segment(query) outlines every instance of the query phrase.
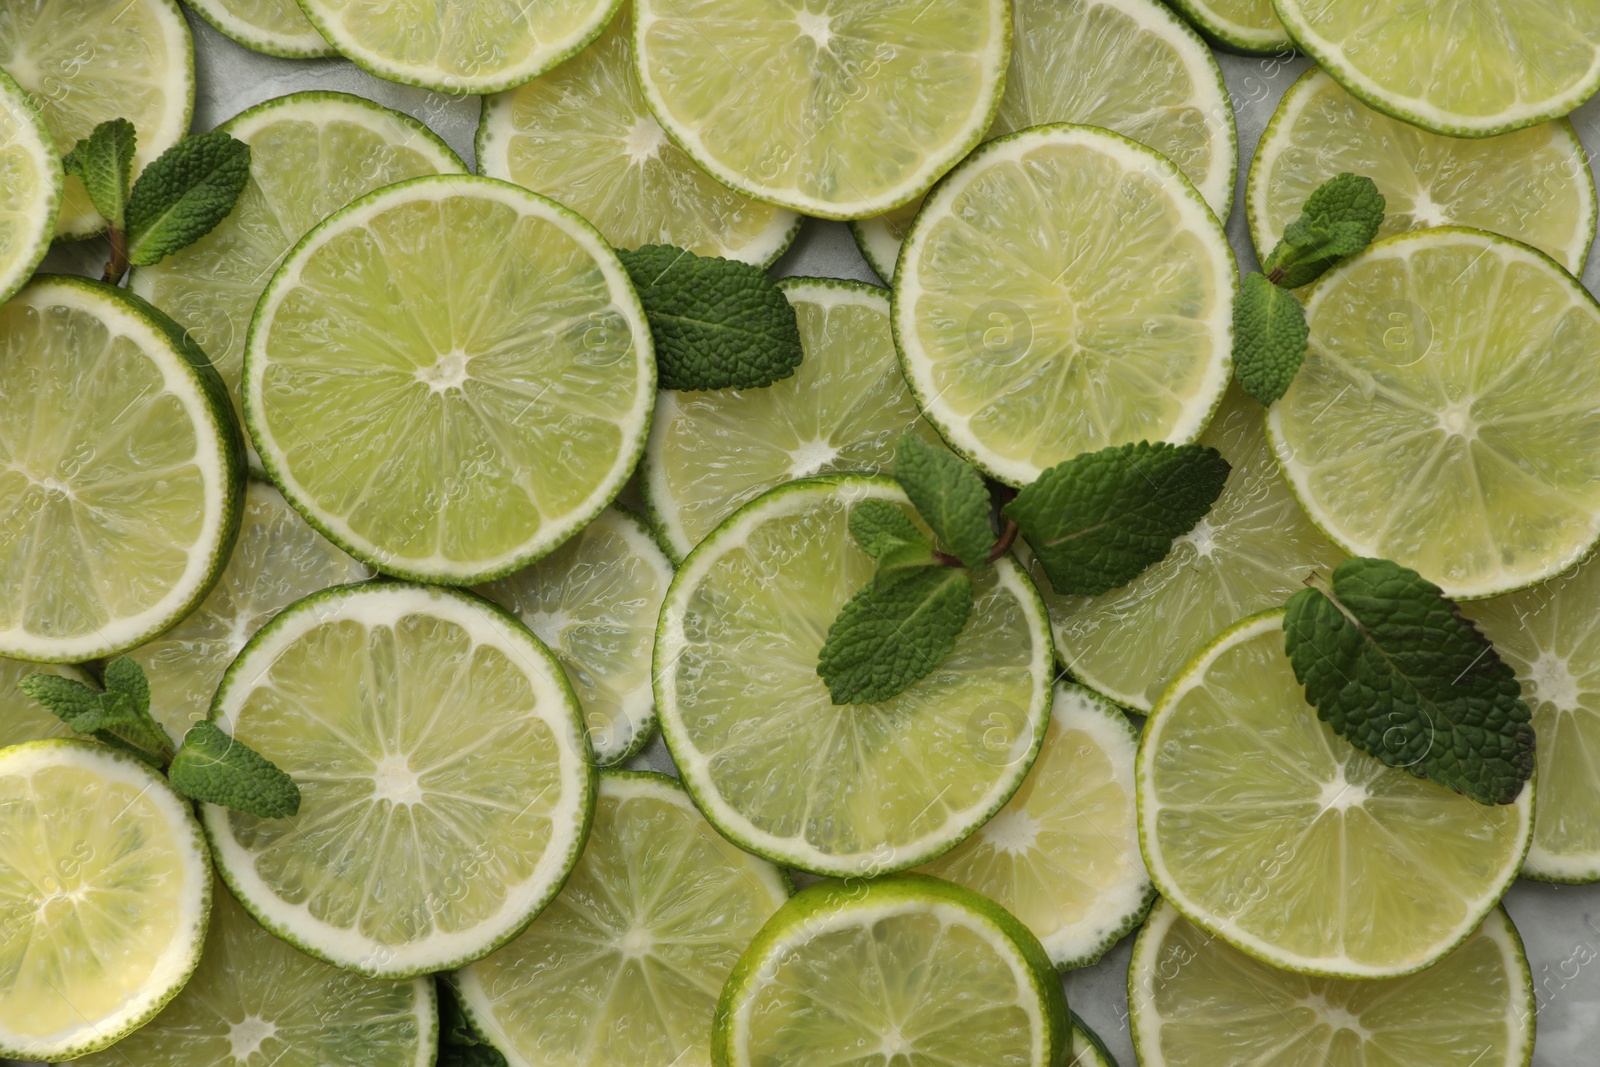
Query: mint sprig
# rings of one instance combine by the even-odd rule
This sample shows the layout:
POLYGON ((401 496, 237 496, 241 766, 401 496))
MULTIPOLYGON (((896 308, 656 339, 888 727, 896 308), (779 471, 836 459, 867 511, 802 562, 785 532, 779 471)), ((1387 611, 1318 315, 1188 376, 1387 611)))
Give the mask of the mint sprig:
POLYGON ((137 143, 136 129, 129 120, 118 118, 101 123, 62 160, 66 173, 78 176, 96 210, 115 230, 124 230, 126 209, 132 180, 132 165, 137 143))
POLYGON ((291 778, 270 761, 208 721, 201 721, 191 727, 167 771, 169 780, 178 791, 194 799, 231 808, 266 818, 279 818, 297 814, 300 804, 300 793, 291 778))
POLYGON ((1535 732, 1515 674, 1476 627, 1440 589, 1414 571, 1384 559, 1353 558, 1338 565, 1328 586, 1310 586, 1289 599, 1284 627, 1286 649, 1296 675, 1319 716, 1351 744, 1388 765, 1401 768, 1488 805, 1512 803, 1535 769, 1535 732))
POLYGON ((902 438, 897 450, 894 474, 914 506, 938 538, 964 567, 974 568, 984 566, 995 539, 991 518, 990 495, 981 476, 973 467, 954 454, 908 434, 902 438))
POLYGON ((1291 291, 1311 283, 1344 260, 1365 250, 1379 234, 1387 203, 1370 178, 1343 173, 1324 183, 1309 197, 1300 216, 1286 227, 1282 238, 1263 263, 1264 272, 1247 275, 1234 304, 1234 375, 1245 392, 1264 405, 1271 405, 1286 392, 1308 349, 1308 333, 1303 306, 1291 291))

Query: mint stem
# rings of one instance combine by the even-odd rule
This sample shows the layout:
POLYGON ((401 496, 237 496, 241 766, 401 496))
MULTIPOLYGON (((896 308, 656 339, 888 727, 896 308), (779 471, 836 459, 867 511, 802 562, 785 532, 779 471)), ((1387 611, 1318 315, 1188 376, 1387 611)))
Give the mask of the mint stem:
POLYGON ((128 254, 125 234, 118 227, 111 225, 108 230, 111 246, 111 258, 105 266, 102 281, 108 284, 118 285, 129 270, 128 254))
POLYGON ((1278 285, 1286 273, 1283 268, 1279 267, 1270 272, 1267 276, 1268 281, 1274 285, 1278 285))

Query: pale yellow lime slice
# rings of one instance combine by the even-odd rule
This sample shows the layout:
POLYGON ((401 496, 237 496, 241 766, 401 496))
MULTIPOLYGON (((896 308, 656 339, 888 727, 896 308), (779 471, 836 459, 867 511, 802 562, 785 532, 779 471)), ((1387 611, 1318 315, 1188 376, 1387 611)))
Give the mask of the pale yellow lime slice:
POLYGON ((188 0, 189 6, 225 35, 249 48, 266 54, 291 58, 305 58, 337 55, 336 51, 310 22, 296 0, 188 0))
POLYGON ((18 688, 18 683, 30 674, 45 673, 65 677, 84 684, 92 684, 92 678, 80 667, 57 664, 40 664, 0 658, 0 747, 51 738, 68 738, 78 736, 56 715, 18 688))
POLYGON ((56 143, 33 99, 0 69, 0 302, 10 298, 29 278, 49 248, 62 202, 64 177, 56 143))

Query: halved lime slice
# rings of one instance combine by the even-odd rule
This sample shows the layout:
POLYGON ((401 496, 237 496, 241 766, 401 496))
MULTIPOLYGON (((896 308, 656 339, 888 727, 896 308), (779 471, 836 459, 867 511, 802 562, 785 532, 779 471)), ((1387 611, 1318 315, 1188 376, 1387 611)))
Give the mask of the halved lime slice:
POLYGON ((1080 686, 1063 683, 1056 686, 1050 722, 1036 764, 1008 805, 969 838, 920 870, 972 888, 1005 907, 1036 935, 1057 968, 1090 966, 1142 920, 1155 894, 1139 851, 1135 811, 1134 764, 1139 734, 1120 709, 1080 686))
POLYGON ((375 3, 370 0, 298 0, 314 27, 341 53, 377 77, 449 93, 493 93, 522 84, 575 55, 600 33, 621 0, 471 0, 403 0, 375 3))
POLYGON ((217 30, 246 47, 266 54, 291 58, 308 58, 329 56, 339 54, 309 21, 295 0, 188 0, 189 5, 217 30))
POLYGON ((1224 392, 1231 370, 1232 302, 1238 283, 1237 266, 1220 223, 1178 168, 1154 151, 1109 130, 1063 124, 1031 128, 990 142, 971 155, 934 191, 917 217, 899 261, 894 288, 894 330, 907 380, 928 418, 958 452, 1001 482, 1022 486, 1043 470, 1085 451, 1138 440, 1191 441, 1200 434, 1224 392))
POLYGON ((647 107, 635 77, 631 43, 632 11, 626 2, 599 39, 564 65, 518 88, 484 99, 476 141, 478 173, 515 182, 567 205, 595 225, 611 244, 622 249, 666 243, 695 252, 767 266, 780 256, 797 234, 801 219, 793 212, 749 199, 712 178, 669 139, 647 107))
POLYGON ((329 590, 298 601, 258 632, 225 675, 212 712, 217 724, 267 757, 296 781, 303 801, 296 817, 269 820, 207 804, 201 815, 220 873, 241 903, 269 930, 319 959, 368 976, 397 979, 453 968, 487 954, 519 932, 559 889, 582 848, 593 807, 594 776, 577 703, 554 657, 515 619, 470 593, 399 583, 368 583, 329 590))
MULTIPOLYGON (((189 131, 195 92, 193 50, 189 27, 175 0, 54 0, 46 5, 33 0, 0 0, 0 67, 34 97, 60 152, 66 154, 101 122, 120 117, 132 122, 138 134, 132 172, 139 172, 189 131)), ((106 227, 76 176, 65 179, 64 198, 56 225, 55 236, 73 239, 90 236, 106 227)))
POLYGON ((647 772, 609 772, 601 775, 593 827, 582 857, 563 890, 530 927, 505 947, 456 973, 454 980, 463 1006, 477 1030, 516 1067, 709 1067, 712 1018, 717 996, 740 954, 790 893, 781 870, 730 845, 703 819, 675 778, 647 772))
POLYGON ((749 196, 817 217, 849 220, 884 213, 919 196, 975 145, 992 121, 1002 93, 1011 44, 1009 0, 933 0, 862 3, 857 0, 816 0, 805 5, 757 0, 635 0, 634 40, 639 81, 650 110, 675 141, 710 174, 749 196))
POLYGON ((152 1021, 105 1051, 73 1062, 75 1067, 128 1067, 132 1064, 159 1064, 163 1067, 212 1067, 258 1063, 317 1065, 321 1067, 433 1067, 437 1050, 439 1012, 431 977, 398 982, 363 977, 311 958, 264 930, 220 885, 213 890, 213 910, 200 965, 181 993, 152 1021))
POLYGON ((1044 609, 1024 571, 1008 558, 975 579, 976 606, 952 653, 934 672, 890 701, 874 705, 835 705, 817 673, 818 652, 838 611, 873 575, 873 562, 848 534, 847 519, 853 505, 872 498, 906 506, 904 492, 889 478, 847 474, 803 480, 774 489, 742 508, 700 544, 681 565, 664 603, 655 648, 655 694, 667 744, 695 801, 724 835, 754 853, 805 871, 842 876, 879 874, 924 863, 954 847, 1002 808, 1033 764, 1048 721, 1053 660, 1044 609))
POLYGON ((1340 1067, 1435 1064, 1480 1067, 1525 1067, 1533 1056, 1535 997, 1528 962, 1518 933, 1503 909, 1495 908, 1461 945, 1435 965, 1408 979, 1354 981, 1309 977, 1268 967, 1191 924, 1170 903, 1159 902, 1137 940, 1128 978, 1131 1030, 1140 1064, 1149 1067, 1234 1067, 1242 1063, 1313 1064, 1340 1067))
POLYGON ((1168 0, 1198 31, 1219 48, 1246 54, 1281 55, 1286 57, 1296 47, 1279 18, 1271 0, 1168 0))
POLYGON ((1387 201, 1381 237, 1426 227, 1461 225, 1504 234, 1544 251, 1574 275, 1580 274, 1596 234, 1596 194, 1585 151, 1571 123, 1563 119, 1489 139, 1462 139, 1429 133, 1367 107, 1319 68, 1311 68, 1286 92, 1260 141, 1250 171, 1246 200, 1252 236, 1259 255, 1265 258, 1315 189, 1342 171, 1371 177, 1387 201))
POLYGON ((552 201, 505 182, 469 176, 434 176, 389 185, 343 209, 312 230, 290 254, 263 294, 250 330, 243 383, 245 416, 268 475, 311 523, 350 553, 388 573, 429 581, 468 584, 503 577, 550 552, 603 510, 628 478, 644 445, 656 396, 653 345, 637 295, 614 252, 587 222, 552 201))
POLYGON ((219 128, 251 146, 251 178, 231 214, 201 240, 153 266, 133 269, 129 281, 132 289, 173 316, 206 349, 238 408, 242 363, 251 316, 267 282, 295 243, 328 215, 377 188, 411 177, 439 173, 465 173, 464 165, 437 136, 411 117, 350 94, 315 91, 277 97, 235 116, 219 128))
POLYGON ((651 681, 651 661, 656 623, 674 568, 643 523, 632 515, 612 507, 544 560, 477 591, 515 613, 556 655, 580 701, 596 760, 602 766, 618 763, 640 749, 654 731, 656 717, 651 681))
POLYGON ((1075 1013, 1070 1013, 1072 1025, 1070 1051, 1065 1067, 1118 1067, 1115 1059, 1095 1032, 1075 1013))
POLYGON ((84 684, 92 684, 92 679, 83 668, 61 664, 43 664, 0 658, 0 747, 51 738, 69 738, 78 736, 61 719, 19 688, 18 684, 30 674, 45 673, 65 677, 84 684))
POLYGON ((839 1063, 940 1064, 950 1067, 1051 1067, 1067 1059, 1071 1025, 1061 986, 1036 938, 1008 912, 982 896, 939 879, 909 874, 872 881, 823 882, 800 892, 772 917, 734 967, 717 1008, 712 1056, 718 1067, 829 1067, 839 1063))
MULTIPOLYGON (((1067 122, 1108 128, 1159 151, 1179 166, 1219 218, 1226 221, 1233 202, 1238 151, 1233 109, 1217 62, 1203 41, 1166 7, 1154 0, 1012 0, 1013 48, 1003 99, 986 137, 994 138, 1042 123, 1067 122)), ((880 277, 891 281, 902 242, 921 204, 920 199, 890 213, 850 224, 861 250, 880 277)))
POLYGON ((1337 978, 1383 978, 1413 973, 1438 961, 1470 934, 1514 881, 1531 837, 1534 789, 1526 787, 1511 805, 1486 806, 1361 753, 1317 718, 1285 655, 1281 610, 1254 616, 1224 632, 1167 688, 1146 725, 1138 760, 1140 841, 1151 874, 1160 892, 1191 920, 1251 955, 1284 969, 1337 978))
POLYGON ((65 177, 55 142, 31 96, 0 69, 0 192, 4 192, 0 209, 0 303, 10 298, 30 277, 50 247, 62 201, 65 177))
POLYGON ((151 712, 175 740, 181 738, 193 723, 206 717, 222 675, 252 635, 270 618, 294 601, 322 589, 371 577, 373 572, 337 548, 305 523, 275 488, 253 480, 247 488, 239 535, 228 563, 207 599, 170 631, 128 653, 144 668, 151 688, 151 712))
POLYGON ((182 988, 199 961, 211 904, 212 870, 189 804, 142 762, 96 742, 44 739, 0 750, 0 805, 6 831, 0 835, 0 1045, 0 1055, 28 1060, 62 1060, 104 1048, 149 1020, 182 988))
POLYGON ((1446 228, 1418 231, 1381 241, 1319 282, 1307 300, 1310 352, 1287 393, 1270 411, 1267 430, 1289 482, 1312 519, 1349 554, 1391 559, 1420 572, 1455 598, 1480 598, 1513 590, 1558 575, 1587 554, 1600 534, 1600 381, 1600 307, 1579 283, 1540 252, 1480 231, 1446 228))
POLYGON ((774 486, 799 478, 844 470, 873 473, 890 469, 899 437, 912 430, 931 443, 943 443, 920 414, 906 386, 894 351, 888 290, 858 282, 815 278, 790 278, 780 283, 797 316, 805 357, 793 376, 763 389, 661 393, 641 471, 641 483, 651 520, 669 551, 679 560, 739 506, 774 486))
POLYGON ((1343 556, 1306 517, 1283 478, 1262 428, 1262 408, 1236 388, 1230 388, 1219 411, 1199 441, 1219 450, 1233 467, 1224 491, 1205 518, 1174 544, 1170 555, 1124 587, 1096 597, 1056 595, 1034 557, 1024 549, 1017 554, 1029 568, 1049 612, 1058 655, 1076 679, 1128 707, 1147 713, 1173 677, 1223 629, 1251 614, 1280 605, 1301 588, 1309 572, 1331 569, 1343 556))
POLYGON ((1488 137, 1567 115, 1600 89, 1600 7, 1568 0, 1403 0, 1393 3, 1328 4, 1325 0, 1273 0, 1278 14, 1296 43, 1352 93, 1380 111, 1432 132, 1461 137, 1488 137))
POLYGON ((225 564, 237 532, 244 480, 242 440, 221 383, 200 352, 166 316, 135 296, 84 278, 41 276, 0 308, 0 440, 0 643, 0 654, 37 661, 80 662, 133 648, 176 623, 203 599, 225 564))
POLYGON ((1521 873, 1526 877, 1555 882, 1582 883, 1600 881, 1600 767, 1593 754, 1600 751, 1600 561, 1592 559, 1570 574, 1531 589, 1467 606, 1467 610, 1522 682, 1522 694, 1533 712, 1538 770, 1534 781, 1536 800, 1533 839, 1521 873))

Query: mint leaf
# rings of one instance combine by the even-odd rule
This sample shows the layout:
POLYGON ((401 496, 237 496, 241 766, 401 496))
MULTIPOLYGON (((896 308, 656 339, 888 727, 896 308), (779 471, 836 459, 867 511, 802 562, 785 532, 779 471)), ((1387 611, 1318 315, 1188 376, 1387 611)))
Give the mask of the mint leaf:
POLYGON ((1515 674, 1481 633, 1437 587, 1415 572, 1385 559, 1352 558, 1334 569, 1330 591, 1307 587, 1290 599, 1284 626, 1286 648, 1295 673, 1320 717, 1354 746, 1390 766, 1400 767, 1485 804, 1507 804, 1516 799, 1535 768, 1535 732, 1515 674))
POLYGON ((760 269, 744 263, 713 257, 704 257, 667 245, 648 245, 634 251, 618 250, 642 303, 654 341, 660 387, 678 390, 757 389, 792 376, 804 356, 795 311, 777 284, 760 269))
POLYGON ((985 565, 996 538, 990 523, 990 498, 982 478, 973 467, 952 453, 929 444, 912 434, 905 434, 899 442, 893 474, 937 539, 966 567, 975 568, 985 565))
POLYGON ((92 735, 112 746, 136 754, 153 766, 161 767, 172 754, 172 743, 165 731, 150 715, 148 683, 138 663, 120 656, 108 664, 105 673, 108 689, 101 691, 73 680, 46 674, 28 675, 18 686, 58 716, 75 732, 92 735))
POLYGON ((266 818, 280 818, 298 813, 301 795, 293 780, 270 761, 206 720, 191 726, 170 766, 167 776, 174 787, 188 797, 266 818))
POLYGON ((926 543, 926 539, 910 518, 900 507, 886 500, 873 499, 862 502, 853 507, 848 520, 848 527, 852 536, 869 555, 877 559, 890 549, 907 544, 926 543))
POLYGON ((79 141, 63 161, 65 172, 79 177, 97 211, 111 227, 121 230, 124 226, 137 138, 135 127, 127 119, 117 118, 100 123, 87 137, 79 141))
POLYGON ((1309 331, 1304 308, 1294 294, 1273 284, 1261 273, 1252 273, 1245 278, 1233 307, 1233 353, 1235 377, 1244 391, 1263 405, 1269 406, 1285 393, 1302 363, 1308 346, 1309 331))
POLYGON ((79 733, 92 734, 108 725, 109 716, 101 700, 100 692, 75 680, 51 674, 37 673, 28 675, 18 683, 18 687, 57 716, 70 728, 79 733))
POLYGON ((108 696, 114 694, 128 699, 138 715, 144 716, 149 714, 150 696, 148 681, 141 666, 131 658, 123 656, 112 660, 106 666, 103 677, 108 696))
POLYGON ((231 213, 250 176, 250 146, 223 132, 216 131, 180 140, 146 168, 132 187, 126 210, 127 261, 136 267, 152 265, 203 237, 231 213))
POLYGON ((1216 450, 1207 446, 1141 442, 1083 454, 1048 469, 1004 507, 1004 514, 1017 523, 1057 594, 1095 596, 1124 585, 1169 554, 1174 539, 1190 531, 1209 511, 1226 483, 1231 467, 1216 450))
POLYGON ((1295 289, 1313 282, 1341 260, 1365 250, 1376 237, 1384 219, 1386 201, 1371 179, 1344 172, 1319 187, 1306 201, 1301 215, 1286 227, 1282 238, 1262 266, 1271 281, 1286 288, 1295 289))
POLYGON ((507 1067, 505 1057, 486 1042, 460 1007, 455 989, 447 978, 437 977, 440 1036, 437 1067, 507 1067))
POLYGON ((967 570, 936 565, 906 572, 891 582, 872 582, 846 603, 832 625, 819 655, 818 673, 828 687, 835 705, 877 703, 893 698, 935 670, 949 653, 974 608, 974 590, 967 570))

